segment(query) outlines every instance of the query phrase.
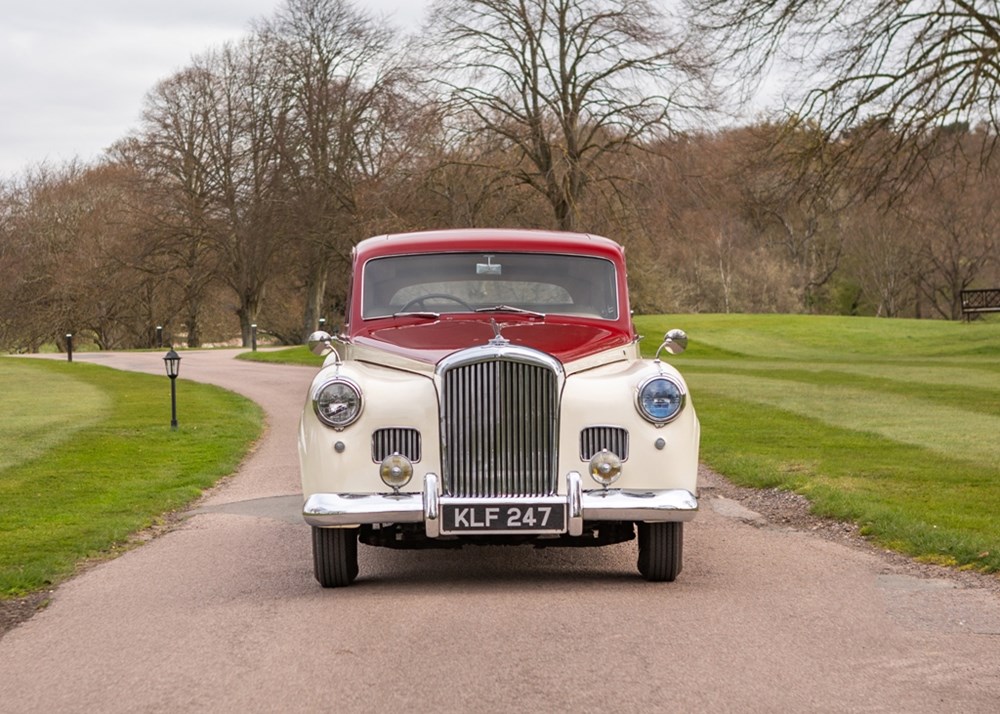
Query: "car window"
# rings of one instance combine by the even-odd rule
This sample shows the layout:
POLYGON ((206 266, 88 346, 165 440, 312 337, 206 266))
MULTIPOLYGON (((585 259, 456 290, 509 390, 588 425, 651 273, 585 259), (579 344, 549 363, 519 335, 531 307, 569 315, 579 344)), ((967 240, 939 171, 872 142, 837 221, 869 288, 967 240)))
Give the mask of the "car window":
POLYGON ((448 253, 383 257, 368 261, 363 270, 362 297, 362 316, 366 319, 410 311, 457 312, 504 306, 544 313, 570 314, 617 320, 618 314, 616 271, 612 262, 601 258, 554 254, 524 253, 448 253))

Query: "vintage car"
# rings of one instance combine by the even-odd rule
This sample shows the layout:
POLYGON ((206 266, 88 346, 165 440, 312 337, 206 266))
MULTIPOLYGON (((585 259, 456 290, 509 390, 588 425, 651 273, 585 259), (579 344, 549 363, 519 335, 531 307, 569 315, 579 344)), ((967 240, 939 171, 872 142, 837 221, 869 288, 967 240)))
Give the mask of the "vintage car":
POLYGON ((325 588, 349 585, 358 575, 358 543, 396 548, 453 547, 475 544, 530 544, 536 546, 600 546, 638 539, 638 571, 649 581, 673 581, 682 568, 683 524, 698 512, 697 473, 700 427, 685 381, 660 355, 683 351, 688 339, 680 329, 668 332, 654 359, 641 359, 630 312, 623 247, 606 238, 574 233, 476 229, 390 235, 364 240, 353 251, 346 323, 335 337, 321 331, 310 336, 310 349, 327 358, 310 387, 300 426, 299 447, 305 521, 311 526, 315 577, 325 588))

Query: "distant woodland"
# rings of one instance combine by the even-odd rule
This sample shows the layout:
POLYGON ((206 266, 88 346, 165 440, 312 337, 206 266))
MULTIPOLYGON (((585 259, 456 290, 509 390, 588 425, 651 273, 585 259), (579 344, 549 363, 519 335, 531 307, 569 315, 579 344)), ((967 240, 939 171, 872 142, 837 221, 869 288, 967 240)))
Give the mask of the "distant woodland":
POLYGON ((102 349, 156 346, 156 325, 177 346, 250 339, 250 325, 281 343, 298 343, 324 319, 331 326, 341 322, 352 246, 369 235, 451 227, 529 227, 583 231, 607 236, 626 246, 633 308, 638 313, 773 312, 960 319, 960 290, 1000 286, 1000 153, 996 149, 1000 78, 1000 14, 997 2, 689 0, 681 4, 639 0, 437 0, 421 32, 407 36, 347 0, 287 0, 272 16, 255 21, 242 41, 207 50, 148 91, 140 124, 95 162, 35 165, 0 182, 0 350, 33 351, 71 334, 102 349), (752 104, 762 76, 789 75, 778 108, 752 104))

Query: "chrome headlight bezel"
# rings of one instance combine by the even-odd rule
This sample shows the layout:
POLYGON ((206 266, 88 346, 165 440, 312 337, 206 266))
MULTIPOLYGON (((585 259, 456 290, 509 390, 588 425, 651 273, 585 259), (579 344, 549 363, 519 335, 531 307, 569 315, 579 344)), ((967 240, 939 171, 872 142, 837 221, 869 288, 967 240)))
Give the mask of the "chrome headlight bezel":
POLYGON ((666 374, 661 373, 648 378, 641 383, 636 392, 635 404, 638 412, 647 421, 657 426, 662 426, 675 420, 683 411, 686 403, 687 393, 683 384, 676 379, 666 374), (668 414, 653 414, 646 403, 647 399, 647 390, 653 388, 654 384, 660 382, 670 385, 676 394, 676 408, 668 414))
POLYGON ((312 401, 314 413, 322 423, 338 431, 342 430, 357 421, 363 410, 363 399, 360 387, 353 381, 342 376, 338 376, 324 382, 314 391, 312 401), (350 403, 343 415, 332 414, 325 410, 322 403, 326 390, 334 388, 339 389, 347 388, 347 393, 354 395, 346 399, 350 403))

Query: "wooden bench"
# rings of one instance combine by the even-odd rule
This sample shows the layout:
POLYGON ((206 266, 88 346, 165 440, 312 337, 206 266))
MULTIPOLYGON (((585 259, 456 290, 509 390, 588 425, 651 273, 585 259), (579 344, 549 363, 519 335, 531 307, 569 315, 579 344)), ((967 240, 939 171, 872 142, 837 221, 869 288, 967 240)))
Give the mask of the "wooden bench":
POLYGON ((992 289, 962 290, 960 294, 963 315, 968 321, 976 314, 991 312, 1000 312, 1000 288, 992 289))

